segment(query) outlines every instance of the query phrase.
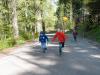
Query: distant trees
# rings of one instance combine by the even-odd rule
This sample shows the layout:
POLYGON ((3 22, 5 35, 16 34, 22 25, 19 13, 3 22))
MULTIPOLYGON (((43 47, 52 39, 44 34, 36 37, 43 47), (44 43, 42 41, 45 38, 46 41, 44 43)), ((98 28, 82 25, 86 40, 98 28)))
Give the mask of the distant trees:
POLYGON ((74 25, 74 19, 81 13, 80 9, 82 6, 82 2, 79 0, 59 0, 58 3, 58 7, 56 13, 58 19, 57 26, 60 27, 62 26, 62 29, 64 27, 66 29, 72 29, 74 25), (63 21, 63 18, 64 16, 68 18, 68 21, 66 22, 63 21))
POLYGON ((88 4, 86 5, 89 7, 89 11, 92 17, 93 21, 94 22, 98 24, 99 26, 100 22, 100 0, 93 0, 95 1, 91 2, 88 4))
POLYGON ((7 47, 12 46, 17 43, 23 43, 25 40, 32 39, 34 35, 35 37, 34 33, 36 33, 42 31, 42 30, 45 31, 51 27, 53 27, 55 22, 54 11, 54 9, 52 7, 52 2, 51 2, 48 0, 0 0, 0 49, 3 48, 7 47))

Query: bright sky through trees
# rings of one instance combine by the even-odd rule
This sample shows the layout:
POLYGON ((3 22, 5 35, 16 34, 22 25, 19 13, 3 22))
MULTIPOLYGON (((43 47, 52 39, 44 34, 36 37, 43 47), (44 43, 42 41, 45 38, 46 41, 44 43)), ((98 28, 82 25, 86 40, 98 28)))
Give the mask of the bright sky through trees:
POLYGON ((59 0, 53 0, 51 1, 53 6, 55 9, 56 12, 57 5, 57 1, 59 0))

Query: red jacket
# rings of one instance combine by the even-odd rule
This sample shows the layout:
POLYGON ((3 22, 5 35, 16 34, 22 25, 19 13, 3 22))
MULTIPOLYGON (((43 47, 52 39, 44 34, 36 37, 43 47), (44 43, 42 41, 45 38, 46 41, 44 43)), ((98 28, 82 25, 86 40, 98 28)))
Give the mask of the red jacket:
POLYGON ((56 33, 53 38, 52 41, 53 41, 57 38, 59 42, 65 42, 65 41, 67 38, 67 36, 65 36, 64 32, 56 32, 56 33))

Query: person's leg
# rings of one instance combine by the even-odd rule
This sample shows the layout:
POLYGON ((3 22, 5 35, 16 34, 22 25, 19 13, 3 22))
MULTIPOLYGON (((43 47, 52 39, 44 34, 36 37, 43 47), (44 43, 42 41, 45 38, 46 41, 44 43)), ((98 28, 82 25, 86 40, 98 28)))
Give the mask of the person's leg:
POLYGON ((43 50, 43 43, 41 43, 41 47, 43 50))
POLYGON ((47 47, 45 42, 44 45, 45 50, 47 50, 47 47))
POLYGON ((73 39, 75 42, 75 36, 73 34, 73 39))
POLYGON ((44 43, 41 43, 41 47, 44 53, 44 43))
POLYGON ((75 37, 75 41, 77 41, 76 35, 75 37))
POLYGON ((76 36, 76 42, 77 40, 77 34, 76 36))
POLYGON ((46 43, 43 43, 43 51, 45 54, 46 49, 47 51, 46 43))
POLYGON ((62 43, 59 43, 59 55, 63 54, 62 53, 62 43))
POLYGON ((74 36, 74 40, 77 41, 76 38, 75 34, 74 36))
POLYGON ((62 42, 62 48, 64 48, 64 46, 65 42, 62 42))

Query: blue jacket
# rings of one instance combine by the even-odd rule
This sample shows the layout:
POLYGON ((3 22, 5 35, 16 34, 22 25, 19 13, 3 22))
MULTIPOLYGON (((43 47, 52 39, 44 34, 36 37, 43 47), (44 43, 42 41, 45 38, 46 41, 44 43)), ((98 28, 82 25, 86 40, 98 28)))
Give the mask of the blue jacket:
POLYGON ((48 41, 48 37, 43 33, 40 33, 39 40, 41 43, 46 43, 48 41))

